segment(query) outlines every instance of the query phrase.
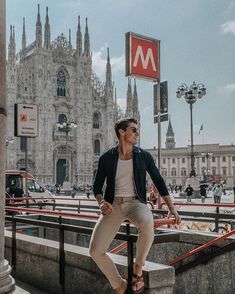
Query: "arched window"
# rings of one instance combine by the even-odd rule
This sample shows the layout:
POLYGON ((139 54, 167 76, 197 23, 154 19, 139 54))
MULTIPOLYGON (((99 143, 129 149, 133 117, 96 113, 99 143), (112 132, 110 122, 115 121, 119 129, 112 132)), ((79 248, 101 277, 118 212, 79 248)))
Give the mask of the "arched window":
POLYGON ((100 155, 100 142, 97 138, 94 142, 94 154, 96 155, 100 155))
POLYGON ((98 113, 94 113, 93 116, 93 128, 98 129, 100 128, 100 121, 99 114, 98 113))
POLYGON ((181 170, 181 176, 186 176, 186 170, 187 169, 183 168, 181 170))
POLYGON ((176 170, 177 169, 173 168, 171 170, 171 176, 176 176, 176 170))
POLYGON ((66 78, 65 73, 61 70, 60 70, 57 75, 57 96, 66 96, 66 78))
POLYGON ((167 175, 167 169, 165 168, 163 168, 162 173, 162 175, 166 177, 167 175))
MULTIPOLYGON (((67 123, 68 120, 66 115, 64 114, 60 114, 58 117, 58 123, 62 125, 64 124, 62 123, 67 123)), ((58 130, 64 132, 65 130, 65 128, 58 127, 58 130)))

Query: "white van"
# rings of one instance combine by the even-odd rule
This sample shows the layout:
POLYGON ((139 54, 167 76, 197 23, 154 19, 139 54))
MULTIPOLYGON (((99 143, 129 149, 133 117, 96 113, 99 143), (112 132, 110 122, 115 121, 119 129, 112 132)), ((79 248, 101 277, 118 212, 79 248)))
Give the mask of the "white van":
POLYGON ((41 199, 35 199, 34 202, 37 203, 44 202, 51 203, 55 203, 54 195, 44 187, 37 183, 35 179, 30 173, 26 173, 25 171, 21 170, 7 170, 6 169, 5 174, 6 192, 10 194, 12 190, 13 192, 14 187, 18 187, 24 190, 24 198, 26 195, 26 178, 27 176, 28 195, 29 197, 38 198, 43 198, 41 199), (50 199, 42 199, 44 198, 52 198, 50 199))

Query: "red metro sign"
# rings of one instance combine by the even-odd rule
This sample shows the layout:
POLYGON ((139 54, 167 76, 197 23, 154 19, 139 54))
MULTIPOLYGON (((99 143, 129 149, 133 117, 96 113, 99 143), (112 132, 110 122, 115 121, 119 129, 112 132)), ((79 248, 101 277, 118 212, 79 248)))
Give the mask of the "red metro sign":
POLYGON ((126 35, 126 76, 133 76, 152 80, 157 81, 160 77, 160 41, 155 39, 150 38, 129 32, 126 35))

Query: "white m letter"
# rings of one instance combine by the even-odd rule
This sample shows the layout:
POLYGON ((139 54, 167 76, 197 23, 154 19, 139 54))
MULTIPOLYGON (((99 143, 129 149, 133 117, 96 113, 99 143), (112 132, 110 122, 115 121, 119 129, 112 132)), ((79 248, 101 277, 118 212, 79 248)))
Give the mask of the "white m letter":
POLYGON ((148 48, 146 56, 146 58, 144 58, 143 49, 142 51, 142 46, 138 45, 135 56, 133 64, 133 67, 136 67, 139 59, 140 57, 142 65, 144 69, 147 69, 149 61, 149 58, 152 64, 152 67, 153 71, 156 71, 156 65, 154 61, 153 53, 151 48, 148 48))

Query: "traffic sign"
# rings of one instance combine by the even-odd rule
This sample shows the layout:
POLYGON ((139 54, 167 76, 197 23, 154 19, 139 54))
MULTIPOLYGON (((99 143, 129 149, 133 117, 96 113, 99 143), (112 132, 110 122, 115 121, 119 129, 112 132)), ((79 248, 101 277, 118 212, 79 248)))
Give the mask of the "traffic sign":
MULTIPOLYGON (((168 113, 168 82, 166 81, 160 83, 160 112, 161 114, 168 113)), ((157 115, 157 84, 155 84, 154 87, 154 115, 157 115)))
MULTIPOLYGON (((160 115, 160 120, 161 122, 168 121, 168 113, 160 115)), ((159 116, 154 116, 154 122, 155 124, 158 123, 157 118, 159 116)))
POLYGON ((159 80, 160 74, 160 41, 156 39, 151 38, 130 32, 126 33, 126 76, 131 76, 143 78, 148 79, 155 81, 159 80))
POLYGON ((19 103, 14 105, 15 109, 15 122, 14 135, 20 137, 37 137, 38 135, 38 105, 34 104, 23 104, 19 103))

